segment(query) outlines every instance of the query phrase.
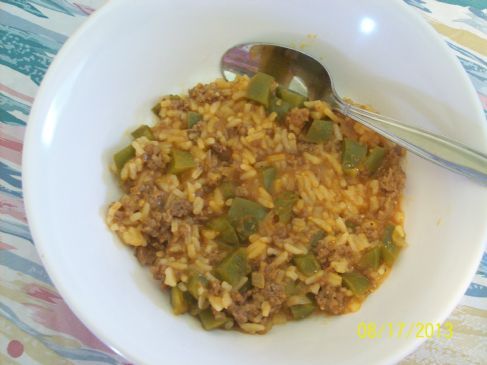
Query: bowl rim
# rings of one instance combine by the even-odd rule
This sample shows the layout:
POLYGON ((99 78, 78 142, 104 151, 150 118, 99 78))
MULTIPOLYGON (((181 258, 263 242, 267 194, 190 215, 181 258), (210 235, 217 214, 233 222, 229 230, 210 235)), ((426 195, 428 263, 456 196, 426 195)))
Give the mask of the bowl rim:
MULTIPOLYGON (((41 106, 52 99, 47 91, 51 89, 50 84, 56 82, 55 77, 65 58, 90 29, 103 22, 104 16, 132 1, 128 0, 113 0, 105 3, 82 23, 66 41, 54 58, 42 80, 31 109, 24 138, 22 161, 22 183, 24 195, 24 202, 27 220, 35 246, 43 265, 55 287, 71 310, 93 334, 114 352, 128 360, 138 364, 146 363, 137 355, 121 349, 104 329, 91 319, 90 315, 85 312, 74 296, 68 295, 69 291, 60 276, 56 275, 55 262, 50 259, 48 252, 48 238, 42 233, 42 229, 35 218, 38 211, 31 205, 34 181, 31 177, 33 162, 38 138, 35 129, 45 121, 41 106)), ((439 46, 443 53, 444 58, 459 76, 468 97, 476 107, 477 120, 485 121, 478 126, 482 131, 487 147, 487 127, 480 100, 473 85, 457 57, 430 24, 409 5, 400 0, 390 2, 390 7, 396 7, 398 12, 404 12, 411 23, 420 28, 424 35, 439 46)), ((438 313, 436 317, 438 323, 443 323, 459 303, 475 274, 482 257, 487 236, 487 230, 484 230, 483 244, 479 244, 475 262, 470 265, 468 274, 464 275, 463 283, 452 289, 451 299, 438 313)), ((395 345, 396 350, 381 360, 380 364, 396 363, 415 351, 427 338, 409 338, 395 345)))

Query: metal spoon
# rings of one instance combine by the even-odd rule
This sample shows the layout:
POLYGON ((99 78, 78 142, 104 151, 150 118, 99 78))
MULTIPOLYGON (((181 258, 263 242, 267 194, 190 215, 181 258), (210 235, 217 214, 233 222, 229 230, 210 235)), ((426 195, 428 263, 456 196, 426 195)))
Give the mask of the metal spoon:
POLYGON ((233 47, 224 54, 221 60, 221 72, 227 80, 233 80, 236 76, 245 74, 251 76, 259 71, 272 75, 279 84, 305 95, 311 100, 323 100, 330 104, 334 109, 363 124, 415 154, 447 169, 474 179, 487 186, 487 155, 444 137, 419 129, 405 125, 394 119, 361 109, 345 102, 335 91, 331 77, 323 65, 318 61, 310 56, 298 51, 277 45, 258 43, 248 43, 233 47))

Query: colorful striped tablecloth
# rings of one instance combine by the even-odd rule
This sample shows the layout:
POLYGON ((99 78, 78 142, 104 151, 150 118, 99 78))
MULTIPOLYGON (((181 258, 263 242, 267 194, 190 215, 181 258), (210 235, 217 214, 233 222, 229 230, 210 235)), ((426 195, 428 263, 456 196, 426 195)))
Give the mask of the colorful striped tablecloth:
MULTIPOLYGON (((128 364, 125 360, 114 353, 102 343, 74 316, 52 284, 37 255, 24 212, 21 179, 21 158, 23 138, 31 106, 40 83, 53 58, 70 34, 86 20, 90 14, 107 0, 0 0, 0 294, 0 364, 128 364)), ((410 6, 415 8, 440 34, 464 67, 477 91, 487 117, 487 0, 405 0, 410 6)), ((475 276, 462 301, 448 319, 454 325, 454 336, 450 341, 429 339, 419 349, 402 361, 400 365, 429 364, 487 364, 487 252, 475 276)))

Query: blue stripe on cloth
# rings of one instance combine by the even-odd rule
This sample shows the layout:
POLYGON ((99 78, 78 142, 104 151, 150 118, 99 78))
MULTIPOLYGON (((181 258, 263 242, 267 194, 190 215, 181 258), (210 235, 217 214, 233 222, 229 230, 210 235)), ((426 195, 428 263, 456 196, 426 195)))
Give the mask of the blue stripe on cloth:
POLYGON ((487 9, 487 2, 484 0, 436 0, 436 1, 452 5, 463 6, 461 7, 466 7, 469 9, 475 9, 482 10, 487 9))
POLYGON ((67 36, 45 28, 14 15, 5 11, 0 10, 0 18, 2 21, 2 25, 13 27, 19 29, 23 31, 42 35, 51 39, 59 44, 63 44, 67 40, 67 36))
POLYGON ((487 298, 487 287, 483 285, 474 283, 470 283, 469 287, 465 293, 466 296, 476 297, 483 298, 487 298))
POLYGON ((30 232, 27 225, 23 223, 19 222, 8 221, 4 218, 0 218, 0 232, 3 232, 29 241, 33 243, 30 232))
POLYGON ((8 112, 4 109, 0 107, 0 123, 2 123, 10 125, 14 125, 25 126, 26 122, 21 119, 18 118, 14 115, 8 112))
POLYGON ((79 15, 85 16, 85 14, 77 7, 69 3, 69 1, 63 0, 26 0, 26 1, 43 7, 57 12, 63 13, 70 16, 79 15))
POLYGON ((17 28, 0 24, 0 44, 9 45, 0 47, 0 64, 4 65, 28 77, 35 83, 39 85, 44 75, 54 56, 60 48, 61 44, 44 35, 26 32, 17 28))
POLYGON ((477 56, 471 52, 451 42, 447 41, 446 40, 447 45, 452 49, 458 53, 464 56, 469 58, 485 67, 487 67, 487 62, 483 59, 482 58, 477 56))
POLYGON ((25 121, 15 116, 14 114, 10 113, 16 111, 20 112, 27 117, 30 111, 30 106, 27 105, 15 100, 8 96, 0 92, 0 122, 7 124, 14 125, 18 125, 22 126, 27 125, 25 121))
POLYGON ((487 279, 487 252, 484 252, 481 262, 478 269, 477 274, 478 275, 482 277, 487 279))
POLYGON ((2 110, 11 111, 18 111, 27 116, 29 115, 30 111, 30 106, 28 105, 11 98, 11 97, 0 92, 0 106, 2 110))
POLYGON ((17 170, 4 163, 0 159, 0 193, 4 193, 13 197, 22 198, 22 190, 21 173, 17 170))
POLYGON ((39 264, 19 256, 10 251, 6 250, 0 250, 0 265, 1 265, 16 271, 32 277, 49 285, 53 285, 46 271, 43 266, 39 264))
POLYGON ((422 0, 403 0, 405 3, 417 8, 425 12, 430 13, 432 12, 428 9, 428 8, 424 6, 425 2, 422 0))
POLYGON ((487 70, 482 70, 482 67, 462 57, 458 57, 462 65, 467 73, 477 92, 483 94, 487 94, 487 70))
POLYGON ((1 2, 15 6, 33 15, 43 18, 48 18, 38 7, 41 7, 72 16, 77 15, 85 15, 81 10, 67 1, 63 0, 1 0, 1 2), (37 8, 33 4, 38 6, 37 8))
POLYGON ((21 330, 33 336, 51 350, 59 355, 68 359, 75 360, 91 361, 97 363, 102 363, 114 365, 121 364, 121 362, 110 356, 100 351, 83 348, 71 348, 64 345, 62 346, 50 341, 50 335, 45 335, 38 331, 21 320, 7 305, 0 302, 0 315, 17 326, 21 330))
POLYGON ((1 2, 15 6, 29 13, 38 17, 45 18, 47 18, 42 12, 31 4, 27 2, 24 0, 1 0, 1 2))
MULTIPOLYGON (((487 286, 479 283, 475 282, 475 278, 474 280, 470 285, 465 294, 465 295, 474 297, 478 297, 487 298, 487 286)), ((482 278, 487 279, 487 252, 484 252, 483 256, 476 275, 482 278)))
MULTIPOLYGON (((476 16, 482 19, 487 21, 487 13, 485 13, 480 9, 472 7, 469 7, 469 10, 476 16)), ((475 27, 475 20, 473 19, 466 19, 468 20, 462 19, 464 20, 460 20, 465 23, 475 27)))
POLYGON ((18 189, 22 189, 21 177, 21 173, 15 169, 0 161, 0 179, 4 181, 10 185, 18 189))
POLYGON ((7 187, 0 185, 0 193, 2 193, 10 196, 14 198, 23 198, 23 195, 21 191, 19 191, 13 190, 7 187))

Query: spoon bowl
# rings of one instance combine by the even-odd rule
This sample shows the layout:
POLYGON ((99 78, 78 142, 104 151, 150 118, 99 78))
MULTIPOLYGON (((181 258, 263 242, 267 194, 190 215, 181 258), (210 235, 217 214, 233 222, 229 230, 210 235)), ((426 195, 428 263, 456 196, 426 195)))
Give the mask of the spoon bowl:
POLYGON ((246 43, 230 48, 223 56, 221 60, 221 71, 226 80, 232 80, 238 75, 246 75, 251 76, 257 72, 263 72, 273 76, 278 84, 306 96, 311 100, 322 100, 330 104, 332 108, 361 123, 417 155, 452 171, 473 179, 482 184, 487 186, 487 155, 454 141, 418 128, 414 128, 391 118, 365 110, 345 102, 335 90, 331 76, 322 63, 310 56, 294 49, 273 44, 257 43, 246 43))
POLYGON ((278 84, 282 86, 306 96, 312 100, 319 100, 332 101, 331 97, 335 93, 333 84, 328 72, 319 61, 301 52, 289 48, 266 44, 246 44, 232 48, 226 52, 222 59, 221 67, 224 77, 228 80, 232 80, 238 75, 246 74, 250 77, 258 71, 272 75, 278 84))

